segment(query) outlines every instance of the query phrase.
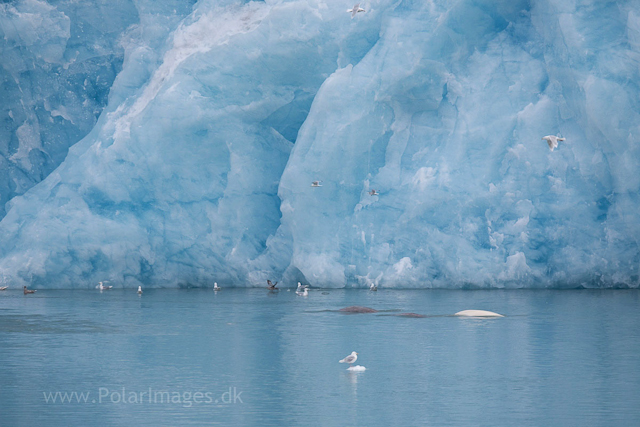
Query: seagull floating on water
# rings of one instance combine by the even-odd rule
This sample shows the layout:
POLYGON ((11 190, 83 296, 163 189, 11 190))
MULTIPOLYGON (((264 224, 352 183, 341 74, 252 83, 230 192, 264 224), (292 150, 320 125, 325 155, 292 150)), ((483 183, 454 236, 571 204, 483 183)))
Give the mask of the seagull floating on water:
POLYGON ((352 353, 343 359, 338 362, 341 363, 348 363, 350 366, 351 367, 353 363, 355 363, 356 362, 358 353, 354 351, 352 351, 352 353))
POLYGON ((268 285, 268 289, 271 290, 277 290, 277 288, 276 287, 278 282, 273 283, 269 280, 267 280, 268 285))
POLYGON ((311 186, 312 187, 320 187, 323 185, 319 184, 323 181, 312 181, 311 186))
POLYGON ((380 194, 374 189, 372 189, 368 194, 372 196, 377 196, 380 194))
POLYGON ((542 137, 542 140, 546 140, 551 151, 558 147, 558 141, 565 141, 565 138, 561 137, 558 137, 554 135, 549 135, 542 137))
POLYGON ((308 296, 308 289, 307 287, 303 287, 303 291, 301 291, 297 290, 296 293, 298 296, 308 296))
POLYGON ((214 282, 214 285, 213 290, 215 291, 219 291, 221 289, 218 285, 217 282, 214 282))
POLYGON ((104 287, 103 282, 99 282, 99 286, 98 287, 100 291, 112 289, 114 287, 112 286, 105 286, 104 287))
POLYGON ((351 13, 351 18, 353 19, 356 15, 357 13, 361 12, 365 12, 365 10, 359 6, 361 4, 359 3, 358 3, 354 5, 352 9, 348 9, 347 12, 350 13, 351 13))
POLYGON ((23 292, 25 295, 28 294, 32 294, 36 292, 36 290, 29 290, 28 291, 27 286, 23 286, 23 292))
POLYGON ((373 282, 370 286, 370 291, 376 291, 378 290, 377 288, 377 284, 376 286, 373 282))
POLYGON ((143 292, 141 286, 138 286, 137 294, 138 292, 138 294, 142 294, 143 292))

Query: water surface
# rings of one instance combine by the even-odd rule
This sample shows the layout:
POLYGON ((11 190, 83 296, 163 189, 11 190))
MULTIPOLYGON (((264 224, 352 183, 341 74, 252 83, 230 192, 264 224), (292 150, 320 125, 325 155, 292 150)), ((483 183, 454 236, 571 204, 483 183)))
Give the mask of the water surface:
POLYGON ((540 290, 477 291, 463 290, 312 290, 307 298, 288 291, 272 293, 259 289, 224 289, 216 294, 210 289, 147 290, 139 297, 134 290, 88 291, 42 290, 27 296, 14 289, 0 293, 0 426, 258 425, 323 425, 332 426, 447 425, 622 426, 640 425, 640 292, 636 290, 586 290, 564 291, 540 290), (463 309, 485 309, 507 315, 499 319, 467 319, 448 316, 463 309), (368 368, 364 373, 350 373, 337 361, 354 350, 360 353, 357 363, 368 368), (372 307, 385 313, 346 315, 333 311, 353 304, 372 307), (420 319, 392 316, 406 311, 432 316, 420 319), (58 393, 77 393, 62 404, 58 393))

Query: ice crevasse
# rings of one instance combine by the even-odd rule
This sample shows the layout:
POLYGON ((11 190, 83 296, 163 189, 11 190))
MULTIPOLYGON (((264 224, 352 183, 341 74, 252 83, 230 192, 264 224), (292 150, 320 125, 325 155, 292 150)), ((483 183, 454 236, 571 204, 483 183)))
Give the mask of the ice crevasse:
MULTIPOLYGON (((640 172, 640 7, 636 1, 373 1, 360 4, 366 11, 351 18, 343 1, 281 1, 249 2, 200 0, 188 11, 174 12, 175 2, 153 2, 163 13, 146 14, 126 28, 122 67, 109 88, 108 101, 88 135, 73 145, 58 167, 22 195, 11 196, 0 224, 0 280, 46 288, 92 287, 101 279, 119 286, 212 286, 212 282, 259 287, 267 278, 326 287, 367 286, 372 283, 387 287, 639 287, 640 172), (566 138, 553 152, 541 138, 549 134, 566 138)), ((67 98, 56 111, 74 111, 87 93, 67 98)), ((60 36, 39 40, 39 52, 54 52, 60 36)), ((28 45, 13 56, 35 55, 28 45)), ((30 150, 16 151, 13 159, 16 164, 30 150)), ((33 86, 48 73, 32 73, 33 86)), ((82 13, 108 13, 99 7, 82 13)), ((15 96, 0 102, 17 104, 15 96)), ((145 2, 133 2, 143 12, 145 2)))

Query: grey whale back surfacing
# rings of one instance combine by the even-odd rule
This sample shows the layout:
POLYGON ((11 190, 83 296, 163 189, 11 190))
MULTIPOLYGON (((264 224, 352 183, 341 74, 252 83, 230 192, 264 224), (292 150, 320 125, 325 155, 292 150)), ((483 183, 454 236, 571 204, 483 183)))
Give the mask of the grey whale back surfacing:
POLYGON ((351 306, 340 309, 339 312, 348 313, 377 313, 378 311, 374 309, 368 307, 360 306, 351 306))

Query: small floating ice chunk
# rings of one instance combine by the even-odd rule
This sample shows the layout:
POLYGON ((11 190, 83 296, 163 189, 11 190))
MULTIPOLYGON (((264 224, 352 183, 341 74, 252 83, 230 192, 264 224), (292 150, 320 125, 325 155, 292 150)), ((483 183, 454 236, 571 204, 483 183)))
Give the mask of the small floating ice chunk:
POLYGON ((357 366, 352 366, 346 369, 349 371, 354 372, 362 372, 366 370, 366 367, 359 365, 355 365, 357 366))
POLYGON ((465 310, 455 313, 455 316, 466 317, 505 317, 502 315, 494 312, 482 310, 465 310))

